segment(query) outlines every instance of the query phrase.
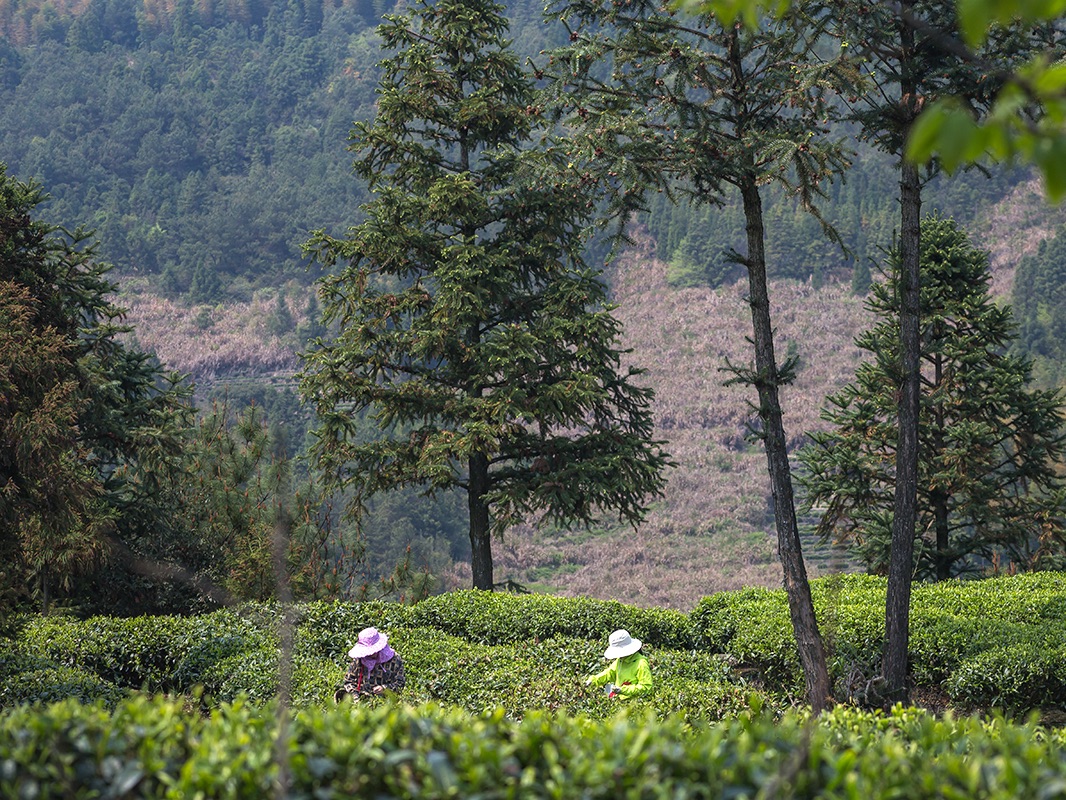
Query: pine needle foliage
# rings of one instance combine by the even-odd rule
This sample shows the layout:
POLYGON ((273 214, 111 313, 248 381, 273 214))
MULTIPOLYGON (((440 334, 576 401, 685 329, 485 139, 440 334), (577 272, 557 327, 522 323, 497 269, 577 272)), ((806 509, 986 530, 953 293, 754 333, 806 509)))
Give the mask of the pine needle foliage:
MULTIPOLYGON (((1045 567, 1060 562, 1066 540, 1062 526, 1066 487, 1054 468, 1066 452, 1061 394, 1029 388, 1031 362, 1006 351, 1017 332, 1010 307, 997 305, 989 294, 988 254, 974 248, 954 221, 933 216, 923 222, 921 244, 921 401, 919 423, 918 520, 914 561, 916 577, 940 579, 1010 566, 1022 569, 1045 567)), ((866 305, 881 321, 856 339, 857 345, 873 357, 858 369, 855 381, 828 399, 822 417, 834 426, 828 432, 812 434, 813 445, 802 452, 808 507, 824 509, 819 525, 821 534, 852 542, 870 571, 883 573, 887 566, 898 427, 895 411, 900 369, 898 361, 899 249, 890 254, 886 279, 874 285, 866 305)))
POLYGON ((316 407, 321 422, 312 455, 334 486, 351 490, 351 512, 357 517, 370 495, 406 486, 419 486, 428 494, 458 487, 468 498, 474 588, 492 588, 491 536, 522 520, 539 517, 558 525, 589 524, 607 510, 635 525, 643 518, 646 498, 660 494, 668 458, 652 437, 651 390, 639 382, 641 370, 629 365, 601 274, 586 263, 583 254, 595 208, 588 181, 566 167, 560 150, 538 146, 547 136, 531 81, 509 48, 502 6, 487 0, 442 0, 414 5, 407 14, 390 16, 380 30, 384 48, 395 53, 383 61, 377 119, 354 126, 351 138, 356 174, 367 180, 375 198, 364 207, 366 219, 342 239, 316 233, 307 248, 318 261, 338 271, 321 282, 325 321, 339 332, 307 353, 301 389, 316 407))
POLYGON ((47 199, 40 185, 11 178, 0 163, 0 554, 5 558, 0 587, 11 589, 12 605, 33 596, 43 608, 107 554, 134 544, 157 519, 145 520, 155 512, 173 460, 179 456, 191 389, 175 374, 165 372, 151 355, 127 346, 121 337, 131 330, 123 321, 124 311, 110 300, 116 287, 108 280, 109 265, 99 259, 93 234, 81 229, 70 231, 36 218, 38 207, 47 199))

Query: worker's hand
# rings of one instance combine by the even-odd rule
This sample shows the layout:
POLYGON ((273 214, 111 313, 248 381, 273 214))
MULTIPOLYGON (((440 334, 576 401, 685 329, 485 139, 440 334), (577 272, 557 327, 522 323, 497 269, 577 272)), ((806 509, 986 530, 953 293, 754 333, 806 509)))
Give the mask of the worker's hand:
POLYGON ((376 685, 372 690, 374 694, 380 695, 385 691, 385 687, 382 685, 376 685))

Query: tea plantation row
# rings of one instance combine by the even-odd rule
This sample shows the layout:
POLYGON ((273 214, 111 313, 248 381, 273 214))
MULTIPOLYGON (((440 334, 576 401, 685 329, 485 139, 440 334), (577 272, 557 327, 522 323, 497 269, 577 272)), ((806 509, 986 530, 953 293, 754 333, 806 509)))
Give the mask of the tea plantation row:
POLYGON ((794 798, 984 800, 1066 798, 1066 769, 1062 734, 1027 724, 934 717, 922 712, 897 708, 889 715, 838 708, 813 722, 797 711, 778 718, 756 712, 695 729, 674 718, 621 714, 602 721, 533 711, 516 721, 500 711, 477 715, 433 705, 413 707, 391 701, 372 707, 306 708, 292 716, 277 715, 273 707, 240 702, 218 706, 209 716, 190 714, 180 701, 139 696, 120 703, 111 711, 69 700, 49 706, 23 706, 0 713, 0 796, 15 798, 275 798, 329 800, 333 798, 556 798, 794 798))
MULTIPOLYGON (((690 614, 592 600, 465 591, 431 598, 412 606, 386 603, 312 603, 293 610, 292 699, 297 707, 328 705, 347 664, 346 652, 360 629, 372 624, 386 631, 408 668, 407 702, 434 701, 476 712, 501 707, 514 718, 536 708, 605 717, 618 707, 582 685, 584 676, 601 667, 607 633, 622 626, 644 641, 658 687, 650 698, 631 702, 634 709, 679 714, 689 722, 736 716, 756 692, 765 706, 780 709, 795 704, 803 687, 783 590, 751 589, 706 597, 690 614)), ((131 691, 197 696, 206 708, 241 697, 267 701, 277 694, 282 611, 270 605, 223 610, 197 617, 91 618, 29 617, 12 638, 0 641, 0 708, 72 697, 85 701, 97 699, 112 707, 131 691)), ((974 581, 916 585, 912 602, 911 645, 912 680, 918 694, 935 695, 958 709, 1057 710, 1066 702, 1066 573, 1038 573, 974 581)), ((852 575, 815 580, 813 590, 838 701, 859 701, 878 670, 884 631, 884 580, 852 575)))

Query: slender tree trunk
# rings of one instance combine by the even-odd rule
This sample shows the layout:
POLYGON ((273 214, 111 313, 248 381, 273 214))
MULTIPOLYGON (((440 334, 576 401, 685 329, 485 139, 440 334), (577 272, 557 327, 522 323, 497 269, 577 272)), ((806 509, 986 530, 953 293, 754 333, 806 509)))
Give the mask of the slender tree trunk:
MULTIPOLYGON (((949 523, 948 506, 949 496, 947 492, 939 489, 931 492, 930 501, 933 510, 936 544, 935 564, 937 580, 947 580, 950 576, 951 560, 949 556, 949 523)), ((933 455, 938 456, 944 452, 945 444, 945 430, 946 426, 944 409, 942 403, 936 403, 934 421, 935 427, 932 438, 933 455)), ((943 359, 938 355, 934 362, 934 391, 941 386, 943 379, 943 359)), ((942 337, 942 331, 936 330, 933 337, 939 341, 942 337)))
POLYGON ((50 612, 50 605, 51 601, 50 590, 49 571, 47 565, 42 568, 40 580, 41 590, 41 603, 42 615, 47 616, 50 612))
POLYGON ((470 456, 469 461, 468 505, 469 511, 469 531, 471 547, 471 559, 473 588, 491 591, 494 585, 489 516, 489 506, 484 500, 489 485, 487 456, 481 453, 470 456))
MULTIPOLYGON (((469 477, 468 486, 469 534, 471 546, 472 585, 474 589, 492 591, 494 586, 490 524, 490 510, 485 498, 489 488, 489 474, 488 457, 483 452, 470 455, 468 462, 469 477)), ((464 127, 459 129, 460 168, 464 172, 469 172, 471 155, 468 143, 468 130, 464 127)), ((470 327, 467 338, 469 345, 474 346, 480 341, 481 333, 479 325, 475 323, 470 327)), ((465 241, 472 244, 476 239, 476 230, 469 226, 462 230, 465 241)), ((480 386, 472 385, 468 390, 471 396, 480 397, 482 393, 480 386)))
POLYGON ((766 273, 763 214, 760 194, 753 173, 741 186, 746 222, 748 250, 747 265, 755 351, 756 383, 773 499, 779 551, 794 632, 805 677, 808 699, 815 713, 819 713, 832 703, 825 651, 818 627, 799 537, 791 478, 778 389, 779 377, 775 358, 766 273))
MULTIPOLYGON (((882 669, 886 706, 909 699, 907 683, 909 636, 909 608, 911 592, 917 500, 919 396, 920 389, 919 292, 921 187, 918 166, 901 158, 901 225, 900 234, 901 278, 900 359, 901 381, 897 411, 899 436, 896 454, 894 510, 886 603, 886 638, 882 669)), ((907 130, 917 113, 916 85, 907 68, 914 49, 914 30, 902 17, 899 22, 902 70, 900 79, 901 111, 906 117, 907 130)), ((908 10, 914 3, 906 0, 902 6, 908 10)))

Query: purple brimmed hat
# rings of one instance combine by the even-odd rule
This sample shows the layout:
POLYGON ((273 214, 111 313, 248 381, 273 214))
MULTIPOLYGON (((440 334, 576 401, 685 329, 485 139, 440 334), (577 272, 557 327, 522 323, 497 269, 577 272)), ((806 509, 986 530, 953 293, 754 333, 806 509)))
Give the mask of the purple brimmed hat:
POLYGON ((371 627, 363 630, 359 634, 357 643, 351 649, 348 655, 352 658, 364 658, 374 654, 384 649, 387 644, 387 636, 379 631, 375 628, 371 627))

